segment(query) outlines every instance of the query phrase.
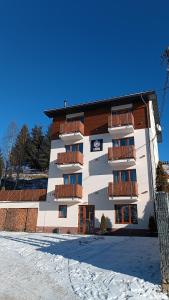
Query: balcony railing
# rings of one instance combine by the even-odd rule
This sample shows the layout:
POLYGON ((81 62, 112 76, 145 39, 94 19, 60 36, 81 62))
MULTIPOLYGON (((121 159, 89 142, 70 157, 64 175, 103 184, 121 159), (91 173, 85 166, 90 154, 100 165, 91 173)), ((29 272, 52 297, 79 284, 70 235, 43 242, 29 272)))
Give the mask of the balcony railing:
POLYGON ((66 121, 60 125, 60 132, 61 136, 63 134, 68 134, 80 132, 83 136, 84 134, 84 124, 80 121, 66 121))
POLYGON ((109 183, 108 190, 109 197, 120 197, 122 196, 127 197, 138 196, 138 186, 137 182, 133 182, 127 181, 129 182, 112 183, 112 182, 109 183))
POLYGON ((114 160, 131 159, 136 159, 136 155, 135 146, 131 145, 132 146, 126 146, 112 147, 108 148, 108 158, 109 162, 110 160, 114 160))
POLYGON ((76 151, 74 152, 68 152, 58 153, 57 158, 57 163, 58 165, 71 164, 79 164, 83 165, 83 155, 80 151, 76 151))
POLYGON ((56 185, 55 188, 55 196, 57 199, 62 198, 82 198, 82 186, 78 184, 68 184, 64 185, 64 184, 62 185, 56 185))
POLYGON ((108 126, 109 128, 114 127, 118 127, 122 126, 133 125, 134 127, 134 120, 132 112, 120 113, 120 112, 117 114, 113 114, 109 115, 108 120, 108 126))

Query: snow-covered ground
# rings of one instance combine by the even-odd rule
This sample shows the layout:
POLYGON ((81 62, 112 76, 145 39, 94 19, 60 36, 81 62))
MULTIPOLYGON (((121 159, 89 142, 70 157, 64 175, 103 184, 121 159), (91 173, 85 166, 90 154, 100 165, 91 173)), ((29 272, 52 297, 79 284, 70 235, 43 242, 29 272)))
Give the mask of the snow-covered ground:
POLYGON ((0 232, 0 300, 37 300, 35 299, 49 300, 100 299, 130 299, 134 300, 141 299, 151 300, 160 299, 168 299, 167 296, 160 292, 160 272, 158 242, 157 238, 129 237, 115 237, 68 235, 50 234, 40 234, 18 233, 0 232))

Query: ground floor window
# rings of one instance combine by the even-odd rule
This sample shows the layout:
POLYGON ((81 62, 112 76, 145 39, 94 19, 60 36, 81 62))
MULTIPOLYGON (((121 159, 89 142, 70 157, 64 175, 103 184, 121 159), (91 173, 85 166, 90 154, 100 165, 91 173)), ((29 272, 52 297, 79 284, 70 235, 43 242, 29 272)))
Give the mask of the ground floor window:
POLYGON ((128 204, 124 205, 115 205, 115 220, 116 224, 138 224, 137 207, 137 205, 135 204, 128 204))
POLYGON ((59 218, 67 218, 67 205, 59 205, 59 218))

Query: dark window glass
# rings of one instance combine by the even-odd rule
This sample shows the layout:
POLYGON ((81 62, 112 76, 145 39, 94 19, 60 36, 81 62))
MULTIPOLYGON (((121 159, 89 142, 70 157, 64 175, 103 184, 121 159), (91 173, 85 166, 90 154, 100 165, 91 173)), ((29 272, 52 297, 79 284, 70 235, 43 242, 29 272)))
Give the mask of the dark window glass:
POLYGON ((137 181, 136 174, 136 170, 134 169, 132 170, 130 170, 130 181, 134 182, 137 181))
POLYGON ((64 181, 65 186, 67 184, 69 184, 68 175, 63 175, 64 181))
POLYGON ((65 148, 66 148, 66 152, 69 152, 70 150, 70 145, 66 145, 65 148))
POLYGON ((70 184, 76 184, 76 177, 73 173, 71 176, 70 174, 70 184))
POLYGON ((59 205, 59 218, 67 218, 67 205, 59 205))
POLYGON ((71 146, 72 148, 72 152, 76 152, 77 150, 77 145, 75 144, 71 146))
POLYGON ((124 221, 123 219, 124 223, 129 223, 129 206, 127 205, 125 206, 123 206, 123 215, 124 221))
POLYGON ((135 204, 131 205, 131 223, 134 224, 138 224, 137 208, 137 206, 138 205, 135 204))
POLYGON ((122 209, 121 205, 115 205, 116 217, 116 223, 122 223, 122 210, 121 207, 122 209))
POLYGON ((130 137, 128 140, 128 144, 130 145, 134 145, 134 137, 130 137))
POLYGON ((119 147, 119 140, 115 139, 116 140, 112 140, 112 146, 115 147, 119 147))
POLYGON ((128 173, 128 171, 121 171, 121 181, 124 182, 128 181, 129 180, 128 176, 129 178, 128 173))
POLYGON ((115 183, 117 183, 119 180, 119 172, 118 171, 114 171, 113 174, 113 178, 115 183))
POLYGON ((82 154, 83 152, 83 143, 80 143, 79 146, 79 150, 82 154))
POLYGON ((78 174, 78 184, 81 185, 82 185, 82 174, 80 174, 82 173, 78 174))
POLYGON ((121 139, 120 142, 120 146, 127 146, 127 139, 121 139))

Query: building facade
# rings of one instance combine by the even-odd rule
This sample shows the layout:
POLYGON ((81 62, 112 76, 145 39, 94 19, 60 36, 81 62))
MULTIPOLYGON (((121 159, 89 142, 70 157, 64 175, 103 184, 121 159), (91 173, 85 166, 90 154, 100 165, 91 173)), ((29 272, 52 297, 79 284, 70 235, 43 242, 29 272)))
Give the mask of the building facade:
POLYGON ((102 215, 106 217, 108 230, 112 231, 121 229, 130 230, 147 230, 150 216, 154 214, 154 195, 156 167, 158 162, 158 144, 161 140, 161 135, 156 95, 154 91, 150 91, 111 99, 98 101, 46 111, 45 114, 52 119, 52 137, 47 196, 46 201, 39 203, 37 226, 37 231, 68 233, 93 233, 99 229, 102 215))

